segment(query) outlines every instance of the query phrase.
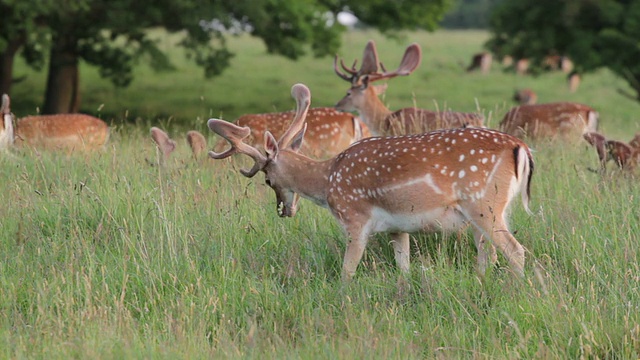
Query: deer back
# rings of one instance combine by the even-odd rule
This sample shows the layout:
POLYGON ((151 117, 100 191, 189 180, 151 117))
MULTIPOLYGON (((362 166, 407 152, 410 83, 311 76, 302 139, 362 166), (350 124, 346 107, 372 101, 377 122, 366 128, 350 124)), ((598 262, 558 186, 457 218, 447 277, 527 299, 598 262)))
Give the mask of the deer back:
POLYGON ((592 108, 586 105, 568 102, 559 102, 557 103, 552 103, 516 106, 506 113, 499 126, 501 130, 507 133, 520 138, 526 137, 531 139, 552 138, 562 138, 568 140, 577 140, 584 133, 597 131, 599 118, 598 113, 592 108))
MULTIPOLYGON (((327 158, 335 155, 357 141, 365 137, 369 137, 371 133, 365 124, 351 114, 338 111, 332 108, 310 108, 307 117, 307 128, 301 152, 306 155, 316 158, 327 158)), ((243 115, 234 122, 241 127, 248 126, 251 130, 251 135, 245 139, 245 143, 256 146, 262 146, 265 131, 270 131, 275 138, 280 138, 289 127, 295 115, 295 111, 243 115)), ((218 151, 225 146, 225 141, 221 140, 214 148, 218 151)))
POLYGON ((469 113, 446 111, 433 111, 412 107, 402 109, 394 112, 385 119, 384 128, 384 133, 390 135, 399 135, 418 134, 432 131, 440 129, 450 129, 468 127, 483 127, 484 119, 481 115, 473 113, 469 113))
POLYGON ((16 146, 25 146, 46 149, 61 149, 70 151, 77 150, 90 150, 103 149, 109 137, 109 127, 105 122, 95 117, 83 114, 57 114, 53 115, 30 116, 19 119, 16 126, 16 146))
MULTIPOLYGON (((328 204, 337 218, 350 217, 354 214, 369 214, 373 211, 380 211, 392 216, 414 214, 421 214, 428 218, 429 211, 433 211, 437 221, 436 209, 444 209, 450 204, 470 204, 483 201, 494 202, 496 209, 506 207, 516 193, 521 189, 526 209, 529 197, 529 183, 533 167, 533 161, 528 147, 520 140, 506 134, 486 129, 465 128, 441 130, 424 134, 393 137, 375 137, 358 142, 336 157, 329 174, 328 204)), ((419 229, 421 224, 417 222, 414 229, 419 229)))

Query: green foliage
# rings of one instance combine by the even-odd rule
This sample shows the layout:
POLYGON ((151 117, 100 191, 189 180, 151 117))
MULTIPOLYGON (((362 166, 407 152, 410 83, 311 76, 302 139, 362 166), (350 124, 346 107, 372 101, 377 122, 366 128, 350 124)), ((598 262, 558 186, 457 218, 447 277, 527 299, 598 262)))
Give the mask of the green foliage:
POLYGON ((534 65, 539 67, 544 56, 555 53, 569 56, 575 64, 578 72, 590 72, 600 68, 608 68, 627 81, 636 93, 635 97, 640 101, 640 64, 637 60, 640 56, 640 44, 637 40, 640 33, 640 3, 636 1, 616 0, 597 1, 547 0, 525 0, 521 1, 507 1, 497 8, 491 22, 492 39, 485 45, 499 56, 511 55, 517 58, 527 57, 534 60, 534 65))
POLYGON ((0 52, 6 42, 19 35, 25 38, 23 55, 34 69, 42 67, 45 53, 49 47, 67 47, 79 57, 100 68, 100 74, 118 86, 127 86, 133 78, 132 66, 141 59, 148 59, 154 67, 165 69, 172 68, 164 53, 146 37, 146 31, 153 27, 161 27, 171 32, 183 32, 187 35, 181 45, 188 49, 192 59, 203 68, 207 77, 219 75, 230 65, 233 54, 226 46, 226 38, 235 32, 251 30, 253 35, 263 40, 269 53, 284 55, 291 59, 297 59, 307 53, 309 47, 315 56, 334 55, 340 45, 340 36, 344 29, 335 19, 335 15, 345 7, 350 8, 368 24, 384 31, 396 31, 404 29, 433 29, 448 6, 449 0, 388 2, 380 1, 372 3, 360 1, 331 2, 312 0, 237 0, 212 2, 203 0, 163 0, 144 3, 131 0, 18 1, 12 0, 0 0, 0 7, 4 19, 0 24, 0 52), (204 26, 210 21, 215 21, 219 26, 204 26))

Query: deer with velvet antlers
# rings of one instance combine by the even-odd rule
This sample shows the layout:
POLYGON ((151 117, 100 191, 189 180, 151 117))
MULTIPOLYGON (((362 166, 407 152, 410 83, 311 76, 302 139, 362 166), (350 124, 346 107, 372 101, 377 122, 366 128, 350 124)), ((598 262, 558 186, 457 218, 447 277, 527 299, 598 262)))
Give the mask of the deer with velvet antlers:
POLYGON ((358 142, 331 159, 318 161, 299 154, 306 127, 305 117, 310 104, 310 92, 306 86, 298 84, 292 87, 292 95, 297 101, 297 112, 291 125, 277 142, 270 132, 265 132, 264 147, 266 155, 242 141, 250 135, 251 130, 222 120, 210 119, 207 126, 228 141, 231 147, 222 153, 208 152, 213 159, 223 159, 237 153, 245 154, 255 160, 251 170, 240 170, 245 177, 252 177, 261 171, 265 173, 266 182, 276 193, 278 215, 282 217, 295 216, 299 195, 323 207, 328 208, 349 236, 342 271, 343 279, 350 279, 355 273, 370 235, 381 232, 390 232, 397 265, 404 274, 409 271, 410 232, 426 229, 454 229, 471 224, 478 252, 478 271, 483 275, 488 264, 497 260, 494 244, 507 259, 514 273, 523 275, 525 259, 524 248, 509 231, 507 225, 507 208, 520 191, 523 204, 528 213, 529 191, 534 165, 529 148, 519 139, 493 130, 473 128, 447 129, 424 134, 389 137, 372 137, 358 142))
POLYGON ((2 98, 2 104, 0 109, 3 119, 0 129, 0 150, 5 150, 14 147, 29 147, 38 149, 76 151, 89 151, 103 148, 109 137, 109 126, 103 121, 90 115, 80 114, 65 114, 30 116, 16 120, 10 109, 10 98, 5 93, 2 98))
POLYGON ((377 51, 373 41, 369 41, 365 48, 360 69, 356 70, 357 59, 349 69, 340 59, 341 71, 338 67, 338 56, 336 55, 334 62, 334 72, 342 79, 349 82, 351 86, 345 97, 338 102, 335 107, 340 110, 347 111, 357 111, 374 135, 395 135, 416 134, 444 128, 456 128, 468 126, 483 127, 484 118, 479 114, 448 111, 433 111, 412 107, 404 108, 392 113, 378 97, 387 87, 371 85, 373 82, 411 74, 419 65, 422 57, 419 45, 413 44, 408 46, 397 70, 388 73, 384 66, 378 59, 377 51))

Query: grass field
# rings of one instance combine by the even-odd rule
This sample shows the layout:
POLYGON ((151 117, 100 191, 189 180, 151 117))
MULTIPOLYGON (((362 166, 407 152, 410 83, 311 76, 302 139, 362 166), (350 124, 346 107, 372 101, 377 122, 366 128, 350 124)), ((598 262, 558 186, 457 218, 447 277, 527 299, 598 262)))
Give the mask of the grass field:
MULTIPOLYGON (((264 55, 264 46, 251 38, 233 39, 230 46, 238 52, 232 68, 219 78, 207 80, 175 51, 176 72, 155 74, 143 66, 130 89, 115 89, 92 69, 82 68, 84 111, 98 114, 114 125, 112 140, 104 153, 82 156, 26 152, 0 157, 0 358, 414 358, 560 358, 640 358, 640 191, 636 180, 613 174, 601 178, 586 168, 596 166, 595 153, 583 145, 535 145, 536 170, 532 190, 533 217, 526 214, 518 200, 512 209, 511 230, 528 251, 524 280, 512 278, 502 258, 481 283, 474 270, 476 253, 470 234, 445 238, 438 234, 413 234, 410 287, 399 286, 392 250, 385 235, 372 239, 354 281, 345 285, 339 278, 346 237, 328 212, 304 200, 294 219, 277 218, 274 196, 259 174, 253 181, 238 174, 239 163, 217 162, 194 163, 181 137, 186 128, 204 129, 205 120, 214 115, 231 119, 243 113, 294 108, 288 91, 294 82, 304 82, 311 88, 314 106, 331 105, 343 95, 348 85, 333 74, 330 59, 304 59, 298 63, 264 55), (175 157, 163 168, 148 165, 158 157, 147 133, 150 125, 160 125, 181 141, 175 157)), ((604 71, 586 77, 578 93, 569 94, 561 73, 522 78, 495 68, 491 75, 466 74, 462 69, 488 36, 483 32, 412 33, 400 41, 387 40, 375 33, 349 33, 342 53, 348 61, 360 55, 367 39, 374 38, 386 67, 396 66, 407 43, 420 42, 425 58, 418 72, 406 78, 391 80, 385 100, 393 109, 413 104, 485 111, 495 125, 508 109, 514 88, 530 87, 539 93, 540 101, 569 100, 590 104, 600 111, 604 134, 627 141, 640 127, 636 116, 640 106, 616 93, 625 83, 604 71)), ((28 72, 27 80, 14 87, 13 106, 18 116, 37 111, 44 75, 28 72)))

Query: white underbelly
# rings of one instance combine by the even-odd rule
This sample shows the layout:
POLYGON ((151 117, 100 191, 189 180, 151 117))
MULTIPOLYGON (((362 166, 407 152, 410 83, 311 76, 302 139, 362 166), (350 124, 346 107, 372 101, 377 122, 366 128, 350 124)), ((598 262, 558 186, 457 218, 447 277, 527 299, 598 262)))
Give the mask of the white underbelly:
POLYGON ((399 231, 404 232, 413 232, 423 230, 456 230, 463 226, 467 223, 466 219, 461 214, 451 207, 442 207, 422 212, 412 212, 396 214, 389 213, 383 209, 375 207, 371 213, 371 217, 368 224, 374 233, 399 231))

